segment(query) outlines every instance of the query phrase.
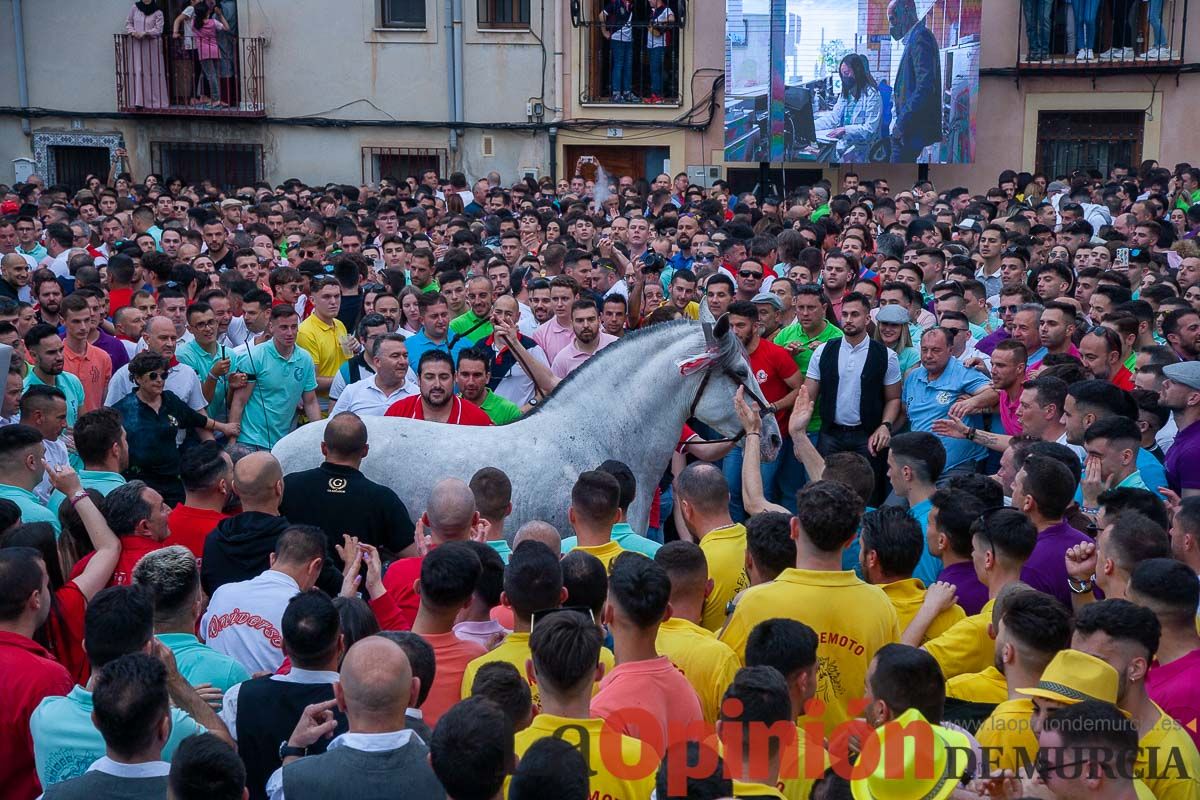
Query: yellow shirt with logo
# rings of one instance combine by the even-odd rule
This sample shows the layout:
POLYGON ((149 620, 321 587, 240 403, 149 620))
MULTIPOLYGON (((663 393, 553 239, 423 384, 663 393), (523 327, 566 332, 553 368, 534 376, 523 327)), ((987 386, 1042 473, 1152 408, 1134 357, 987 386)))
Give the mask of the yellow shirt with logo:
POLYGON ((891 603, 880 588, 866 584, 851 571, 818 571, 788 568, 772 582, 753 587, 744 593, 720 637, 743 658, 748 635, 758 623, 771 618, 792 618, 808 624, 818 635, 818 683, 815 699, 824 703, 827 709, 821 718, 827 733, 852 716, 848 708, 850 701, 864 697, 867 668, 875 653, 884 645, 898 641, 900 634, 896 613, 891 603))
POLYGON ((347 335, 347 331, 343 323, 335 317, 331 324, 327 325, 314 313, 300 324, 297 335, 296 344, 305 350, 312 356, 318 377, 333 377, 347 359, 341 348, 339 337, 347 335))
POLYGON ((946 697, 979 703, 998 704, 1005 702, 1008 698, 1006 678, 993 665, 981 671, 958 675, 946 681, 946 697))
MULTIPOLYGON (((518 758, 522 757, 535 741, 554 735, 573 745, 584 755, 589 771, 589 797, 616 800, 646 800, 655 789, 656 774, 660 758, 652 748, 640 740, 610 729, 602 734, 605 722, 600 719, 573 719, 547 714, 538 714, 529 727, 515 734, 515 751, 518 758), (619 751, 624 768, 602 757, 601 735, 620 737, 619 751), (614 775, 614 771, 629 774, 614 775)), ((505 778, 505 794, 507 798, 509 779, 505 778)), ((606 756, 614 747, 608 746, 606 756)))
POLYGON ((937 637, 927 641, 922 645, 937 661, 947 679, 966 673, 980 672, 994 664, 994 643, 987 633, 995 600, 991 598, 984 606, 979 614, 968 616, 937 637))
POLYGON ((747 546, 747 536, 745 526, 741 524, 735 524, 712 530, 701 538, 699 545, 707 560, 709 576, 714 582, 713 590, 704 602, 701 625, 712 632, 719 631, 725 622, 727 606, 739 592, 749 587, 749 578, 745 568, 745 557, 747 546))
POLYGON ((1022 697, 1001 702, 975 733, 981 747, 996 750, 997 754, 988 753, 988 770, 1010 770, 1015 772, 1034 762, 1038 749, 1038 742, 1030 724, 1034 706, 1029 698, 1022 697))
MULTIPOLYGON (((470 696, 474 681, 479 669, 489 663, 504 662, 511 664, 517 669, 522 678, 528 680, 526 668, 528 662, 532 659, 529 632, 515 632, 508 635, 502 643, 494 649, 468 663, 463 678, 461 688, 461 697, 465 699, 470 696)), ((603 646, 600 653, 600 661, 604 666, 606 675, 615 665, 615 658, 611 650, 603 646)), ((532 702, 536 710, 540 705, 540 696, 539 687, 535 684, 531 684, 532 702)), ((599 681, 593 683, 593 695, 598 691, 599 681)))
POLYGON ((577 545, 573 551, 580 551, 591 554, 600 560, 603 564, 606 572, 611 572, 611 562, 619 555, 625 551, 618 542, 611 540, 602 545, 588 546, 583 546, 577 545))
POLYGON ((1200 756, 1194 743, 1184 728, 1155 704, 1159 717, 1158 721, 1139 741, 1139 753, 1134 768, 1135 772, 1150 789, 1158 800, 1197 800, 1200 796, 1200 756))
MULTIPOLYGON (((926 588, 923 582, 916 578, 908 578, 880 585, 895 609, 898 617, 900 630, 904 631, 920 609, 925 598, 926 588)), ((938 615, 928 629, 922 641, 927 641, 942 634, 956 623, 964 619, 967 615, 959 605, 953 605, 938 615)))
POLYGON ((720 705, 724 694, 740 667, 740 662, 736 653, 726 644, 717 639, 716 634, 688 620, 680 618, 672 618, 660 624, 655 647, 661 655, 667 656, 676 667, 681 670, 699 697, 705 720, 710 723, 715 723, 719 715, 720 705))

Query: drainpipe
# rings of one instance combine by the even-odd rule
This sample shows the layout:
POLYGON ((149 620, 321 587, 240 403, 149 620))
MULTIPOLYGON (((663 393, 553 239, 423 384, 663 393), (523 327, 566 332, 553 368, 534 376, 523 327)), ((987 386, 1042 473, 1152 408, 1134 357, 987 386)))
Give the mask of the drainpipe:
MULTIPOLYGON (((564 97, 563 99, 564 47, 567 38, 564 22, 566 18, 563 9, 566 4, 562 2, 552 2, 553 11, 554 55, 553 67, 554 71, 554 95, 553 102, 556 109, 551 123, 559 122, 563 119, 564 97)), ((549 158, 550 176, 553 181, 557 182, 557 129, 552 126, 549 130, 549 141, 550 151, 549 158)))
MULTIPOLYGON (((452 39, 455 68, 453 72, 454 89, 453 93, 454 111, 453 121, 458 122, 464 121, 464 86, 463 75, 464 71, 463 52, 463 5, 462 0, 451 0, 453 15, 452 19, 453 33, 452 39)), ((461 135, 461 131, 456 131, 456 138, 461 135)))
MULTIPOLYGON (((22 109, 29 109, 29 97, 23 28, 22 0, 12 0, 12 11, 14 31, 14 56, 15 60, 18 86, 19 103, 22 109)), ((31 125, 28 117, 22 117, 21 122, 22 133, 27 137, 31 135, 31 125)))
MULTIPOLYGON (((455 115, 458 104, 456 93, 458 88, 457 65, 454 46, 455 32, 453 20, 453 0, 445 0, 445 21, 444 25, 446 40, 448 91, 447 97, 448 103, 448 117, 453 121, 458 121, 455 115)), ((458 128, 451 127, 449 133, 449 148, 452 153, 456 153, 458 149, 458 128)))

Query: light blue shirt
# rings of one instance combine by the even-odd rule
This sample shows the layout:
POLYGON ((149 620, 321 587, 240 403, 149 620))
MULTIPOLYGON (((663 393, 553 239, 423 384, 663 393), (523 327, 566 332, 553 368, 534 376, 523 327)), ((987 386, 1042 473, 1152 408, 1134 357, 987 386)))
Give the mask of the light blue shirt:
MULTIPOLYGON (((1118 486, 1123 487, 1144 489, 1159 497, 1159 489, 1168 486, 1164 466, 1150 452, 1143 448, 1139 448, 1136 461, 1137 470, 1118 486)), ((1084 503, 1081 486, 1077 488, 1074 501, 1082 507, 1084 503)))
POLYGON ((421 356, 426 352, 435 348, 452 356, 456 365, 459 353, 472 345, 466 337, 460 337, 452 351, 449 347, 449 342, 455 335, 452 331, 448 331, 446 340, 436 344, 430 340, 423 329, 413 335, 408 337, 405 342, 408 349, 409 362, 413 370, 417 370, 421 356))
MULTIPOLYGON (((62 391, 66 397, 67 407, 67 424, 69 428, 73 428, 84 405, 85 392, 81 382, 76 376, 65 371, 55 376, 54 386, 62 391)), ((32 367, 28 371, 24 380, 24 386, 26 390, 32 385, 47 385, 37 377, 32 367)))
MULTIPOLYGON (((215 354, 209 354, 193 339, 178 346, 176 353, 177 360, 194 369, 202 385, 210 374, 214 363, 224 357, 233 357, 232 353, 227 351, 223 345, 217 344, 215 354)), ((219 378, 216 383, 212 398, 207 407, 207 415, 212 418, 224 421, 228 419, 227 402, 228 375, 219 378)))
MULTIPOLYGON (((917 431, 932 432, 932 425, 935 420, 947 418, 951 406, 963 395, 971 395, 991 385, 989 379, 977 370, 965 368, 957 359, 951 358, 943 372, 936 380, 930 381, 927 369, 923 366, 916 367, 905 380, 902 396, 912 430, 917 431)), ((938 436, 946 451, 945 470, 985 457, 987 451, 983 446, 971 441, 938 436)), ((978 428, 983 427, 982 415, 970 415, 962 421, 969 426, 978 428)))
MULTIPOLYGON (((619 544, 623 550, 635 552, 652 558, 662 545, 639 534, 626 522, 619 522, 612 527, 611 539, 619 544)), ((572 536, 562 539, 561 551, 564 555, 577 547, 577 536, 572 536)))
MULTIPOLYGON (((37 775, 43 788, 83 775, 93 763, 106 755, 106 744, 91 719, 93 708, 92 693, 77 684, 67 696, 46 697, 31 715, 30 724, 37 775)), ((170 761, 177 747, 186 737, 207 731, 180 709, 171 707, 171 733, 162 753, 162 760, 170 761)))
POLYGON ((251 675, 236 659, 212 649, 200 641, 195 635, 188 633, 164 633, 156 635, 158 639, 171 650, 175 657, 178 671, 191 686, 208 683, 224 692, 236 685, 250 679, 251 675))
POLYGON ((928 499, 909 508, 909 513, 919 522, 923 536, 920 561, 911 576, 920 579, 927 587, 933 584, 936 580, 943 567, 941 559, 931 554, 925 545, 929 514, 933 507, 931 500, 928 499))
POLYGON ((11 485, 0 483, 0 498, 9 500, 15 503, 20 510, 22 523, 48 522, 53 528, 57 537, 61 532, 61 527, 57 515, 41 502, 37 495, 31 491, 11 485))
MULTIPOLYGON (((125 478, 118 473, 105 471, 84 470, 77 472, 83 489, 96 489, 102 496, 106 496, 113 490, 126 483, 125 478)), ((48 499, 47 506, 53 514, 57 515, 62 502, 67 498, 61 493, 55 490, 48 499)))
POLYGON ((262 448, 271 448, 294 428, 297 407, 306 391, 315 391, 317 385, 315 365, 310 353, 296 345, 289 357, 284 358, 276 348, 272 339, 252 348, 238 359, 237 370, 255 376, 252 393, 243 412, 239 442, 262 448))
POLYGON ((497 540, 490 540, 485 543, 499 554, 504 564, 508 565, 512 551, 510 546, 507 541, 503 539, 497 540))

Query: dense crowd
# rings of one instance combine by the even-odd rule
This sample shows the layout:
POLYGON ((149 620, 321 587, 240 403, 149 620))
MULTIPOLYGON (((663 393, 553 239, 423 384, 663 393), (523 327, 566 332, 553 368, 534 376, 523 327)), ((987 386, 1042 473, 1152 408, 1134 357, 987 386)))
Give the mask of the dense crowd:
MULTIPOLYGON (((582 798, 1200 798, 1200 632, 1200 168, 1146 164, 1060 177, 1005 171, 985 190, 861 179, 853 172, 775 197, 690 185, 686 174, 535 182, 428 172, 371 186, 283 184, 225 187, 168 176, 93 175, 75 192, 37 179, 0 190, 0 343, 10 356, 0 418, 0 788, 3 798, 164 797, 205 800, 321 797, 582 798), (743 433, 731 437, 689 418, 673 452, 651 454, 659 483, 640 486, 630 465, 610 459, 572 477, 566 530, 536 519, 513 524, 514 481, 483 459, 470 481, 429 473, 426 453, 404 453, 390 488, 364 476, 370 416, 487 427, 518 424, 604 347, 607 380, 622 380, 621 337, 680 318, 737 338, 750 371, 732 402, 743 433), (270 450, 298 426, 324 419, 320 467, 286 474, 270 450), (779 458, 763 460, 764 419, 773 414, 784 439, 779 458), (394 486, 426 483, 426 507, 407 508, 394 486), (648 521, 629 513, 636 498, 654 496, 648 521)), ((528 422, 529 457, 548 473, 562 469, 528 422)), ((599 364, 571 381, 599 380, 599 364)))

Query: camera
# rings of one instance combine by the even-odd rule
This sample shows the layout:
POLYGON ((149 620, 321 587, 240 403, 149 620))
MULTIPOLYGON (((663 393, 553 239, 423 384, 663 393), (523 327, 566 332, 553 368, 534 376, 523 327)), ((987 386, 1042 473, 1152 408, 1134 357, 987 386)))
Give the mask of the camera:
POLYGON ((663 272, 666 266, 666 259, 658 253, 653 251, 648 251, 639 259, 642 264, 641 271, 644 273, 659 273, 663 272))

